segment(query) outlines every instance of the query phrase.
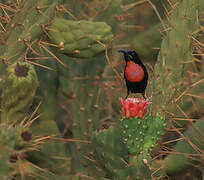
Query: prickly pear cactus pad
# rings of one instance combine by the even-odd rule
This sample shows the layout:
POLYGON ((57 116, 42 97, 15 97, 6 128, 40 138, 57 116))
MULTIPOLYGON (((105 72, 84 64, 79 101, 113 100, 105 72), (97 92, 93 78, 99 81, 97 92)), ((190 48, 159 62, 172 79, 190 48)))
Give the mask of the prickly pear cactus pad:
POLYGON ((28 63, 21 62, 17 62, 7 67, 7 71, 3 79, 2 88, 2 94, 1 99, 2 97, 1 106, 2 110, 1 115, 1 121, 5 123, 15 123, 24 118, 32 102, 35 95, 36 90, 38 86, 38 79, 35 71, 32 65, 28 63))
MULTIPOLYGON (((26 49, 32 41, 34 41, 39 38, 42 35, 43 31, 42 25, 47 23, 50 19, 50 18, 54 16, 55 10, 56 5, 58 5, 63 1, 61 0, 52 1, 42 0, 38 1, 34 0, 22 0, 15 4, 15 8, 16 8, 18 12, 13 15, 11 15, 7 12, 10 16, 6 15, 11 19, 7 22, 9 22, 6 27, 6 30, 4 34, 5 37, 8 37, 5 44, 5 50, 1 57, 1 58, 5 60, 5 61, 14 62, 21 59, 24 55, 26 49)), ((8 1, 4 1, 3 3, 8 2, 8 4, 12 4, 12 3, 8 1)), ((7 5, 2 5, 5 6, 7 5)))
POLYGON ((122 111, 123 116, 121 119, 122 126, 123 140, 127 146, 128 149, 131 154, 135 155, 140 153, 141 152, 148 152, 158 141, 163 132, 164 124, 164 117, 160 115, 156 114, 156 115, 145 114, 147 110, 147 106, 151 103, 147 100, 145 100, 137 98, 129 98, 125 100, 121 99, 122 111))
POLYGON ((103 44, 105 44, 112 39, 113 36, 111 32, 111 27, 104 22, 94 22, 82 20, 80 21, 75 21, 67 20, 59 18, 56 18, 53 23, 49 29, 48 33, 51 41, 57 46, 61 53, 67 54, 67 55, 80 58, 89 58, 95 56, 104 52, 105 48, 103 44))
POLYGON ((127 149, 124 144, 121 140, 121 130, 120 128, 111 126, 107 129, 99 130, 101 131, 96 132, 95 136, 93 140, 94 145, 95 149, 94 154, 96 160, 99 165, 103 165, 102 167, 108 176, 117 178, 124 179, 127 177, 129 172, 126 169, 127 163, 129 158, 128 157, 128 153, 127 149))
POLYGON ((148 152, 158 141, 163 132, 164 122, 164 118, 161 116, 157 115, 153 116, 149 115, 147 115, 142 118, 138 118, 136 117, 132 118, 128 118, 128 119, 124 117, 121 119, 123 128, 123 139, 127 146, 130 152, 134 154, 138 154, 143 151, 148 152))
MULTIPOLYGON (((154 68, 154 76, 151 82, 153 89, 151 90, 153 93, 152 100, 153 104, 152 107, 154 111, 165 110, 168 108, 168 111, 172 112, 175 107, 175 103, 179 104, 181 99, 176 100, 187 87, 185 83, 186 72, 190 64, 185 62, 192 60, 192 53, 194 49, 192 45, 192 38, 197 30, 198 26, 197 18, 197 7, 199 4, 199 0, 186 0, 184 1, 179 1, 176 6, 176 8, 173 8, 169 18, 169 25, 167 33, 165 37, 162 42, 160 51, 158 55, 157 63, 154 68)), ((151 86, 148 87, 151 88, 151 86)))

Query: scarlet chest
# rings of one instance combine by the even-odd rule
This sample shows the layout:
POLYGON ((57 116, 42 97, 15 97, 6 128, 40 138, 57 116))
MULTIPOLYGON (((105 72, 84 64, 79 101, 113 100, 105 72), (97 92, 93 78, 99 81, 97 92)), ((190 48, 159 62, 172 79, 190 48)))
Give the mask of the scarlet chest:
POLYGON ((130 61, 128 61, 126 67, 125 71, 125 75, 128 81, 135 82, 140 82, 144 77, 144 72, 142 68, 142 67, 135 63, 130 61))

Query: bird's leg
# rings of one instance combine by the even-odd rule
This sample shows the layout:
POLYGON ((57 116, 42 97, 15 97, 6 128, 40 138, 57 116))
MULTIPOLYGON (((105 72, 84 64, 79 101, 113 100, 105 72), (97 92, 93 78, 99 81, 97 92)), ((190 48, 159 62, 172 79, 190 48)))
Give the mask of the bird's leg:
POLYGON ((127 94, 125 98, 126 100, 128 98, 129 94, 129 90, 127 90, 127 94))
POLYGON ((145 98, 143 99, 147 99, 147 98, 144 92, 143 91, 142 96, 145 98))

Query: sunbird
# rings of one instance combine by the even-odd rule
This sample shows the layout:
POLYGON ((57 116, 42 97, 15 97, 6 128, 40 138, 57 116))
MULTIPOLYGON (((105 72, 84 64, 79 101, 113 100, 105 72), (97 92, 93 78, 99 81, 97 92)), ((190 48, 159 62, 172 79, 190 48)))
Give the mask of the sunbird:
POLYGON ((127 89, 127 93, 126 98, 129 96, 130 92, 133 93, 141 93, 144 98, 145 99, 146 99, 145 94, 145 90, 147 86, 148 78, 148 73, 146 68, 140 59, 137 53, 133 50, 119 50, 118 52, 122 53, 124 54, 124 58, 126 62, 125 68, 124 71, 124 77, 126 84, 127 89))

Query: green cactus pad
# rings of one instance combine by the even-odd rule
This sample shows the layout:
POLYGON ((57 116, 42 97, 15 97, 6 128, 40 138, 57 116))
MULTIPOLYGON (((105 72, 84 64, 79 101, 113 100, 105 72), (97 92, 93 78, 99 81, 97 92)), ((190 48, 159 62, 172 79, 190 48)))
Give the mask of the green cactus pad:
POLYGON ((130 153, 134 155, 134 154, 138 154, 141 152, 148 152, 158 141, 160 137, 163 133, 164 123, 164 117, 162 116, 157 115, 153 116, 149 115, 145 115, 142 119, 136 117, 134 118, 127 118, 123 117, 121 120, 122 125, 123 129, 123 140, 127 146, 130 153))
POLYGON ((43 32, 42 28, 43 24, 46 24, 54 14, 56 5, 59 5, 62 0, 52 1, 43 0, 36 2, 36 0, 31 0, 27 1, 21 1, 21 3, 16 3, 16 7, 19 11, 12 18, 11 22, 8 23, 6 28, 7 30, 5 36, 9 35, 7 41, 6 39, 5 50, 1 58, 5 60, 5 61, 14 62, 21 59, 24 55, 27 45, 32 43, 32 41, 36 40, 41 37, 41 36, 43 32))
POLYGON ((123 179, 128 176, 128 171, 126 170, 127 166, 128 157, 128 153, 126 148, 122 141, 121 132, 121 130, 117 127, 109 127, 108 129, 104 129, 97 132, 93 140, 94 145, 95 149, 94 154, 95 154, 95 158, 98 163, 104 170, 107 174, 108 176, 112 177, 116 177, 120 179, 123 179))
POLYGON ((84 58, 89 58, 95 56, 104 52, 105 48, 101 43, 105 44, 112 39, 113 36, 111 32, 111 27, 105 23, 103 22, 94 22, 82 20, 80 21, 75 21, 67 20, 59 18, 56 18, 49 31, 48 31, 50 39, 51 39, 52 43, 56 44, 61 53, 63 53, 73 57, 84 58))
POLYGON ((152 85, 148 87, 147 92, 153 92, 152 100, 152 107, 154 112, 162 111, 164 109, 168 109, 168 112, 175 114, 176 112, 180 117, 181 113, 175 108, 175 104, 174 99, 180 96, 187 86, 183 78, 187 77, 186 76, 186 71, 191 63, 186 63, 192 59, 191 53, 193 52, 192 41, 191 35, 192 37, 198 29, 197 15, 197 7, 200 1, 196 0, 186 0, 184 1, 178 2, 177 6, 171 10, 172 12, 169 18, 169 27, 166 29, 170 29, 166 33, 166 35, 162 42, 159 54, 158 53, 157 63, 154 68, 154 76, 151 82, 152 85))
POLYGON ((117 127, 110 127, 107 129, 102 130, 98 132, 97 132, 95 137, 93 140, 94 145, 95 149, 94 154, 95 154, 95 158, 97 162, 103 170, 107 173, 107 177, 110 178, 119 180, 123 180, 127 178, 128 177, 135 180, 150 179, 151 173, 150 169, 151 163, 151 156, 146 153, 137 154, 137 155, 128 154, 127 149, 122 141, 122 136, 121 129, 117 127))
POLYGON ((22 62, 18 62, 8 66, 7 71, 4 77, 2 85, 2 97, 1 106, 2 110, 1 117, 2 122, 7 123, 15 123, 24 118, 33 100, 38 84, 38 79, 35 71, 32 65, 27 63, 22 62))

